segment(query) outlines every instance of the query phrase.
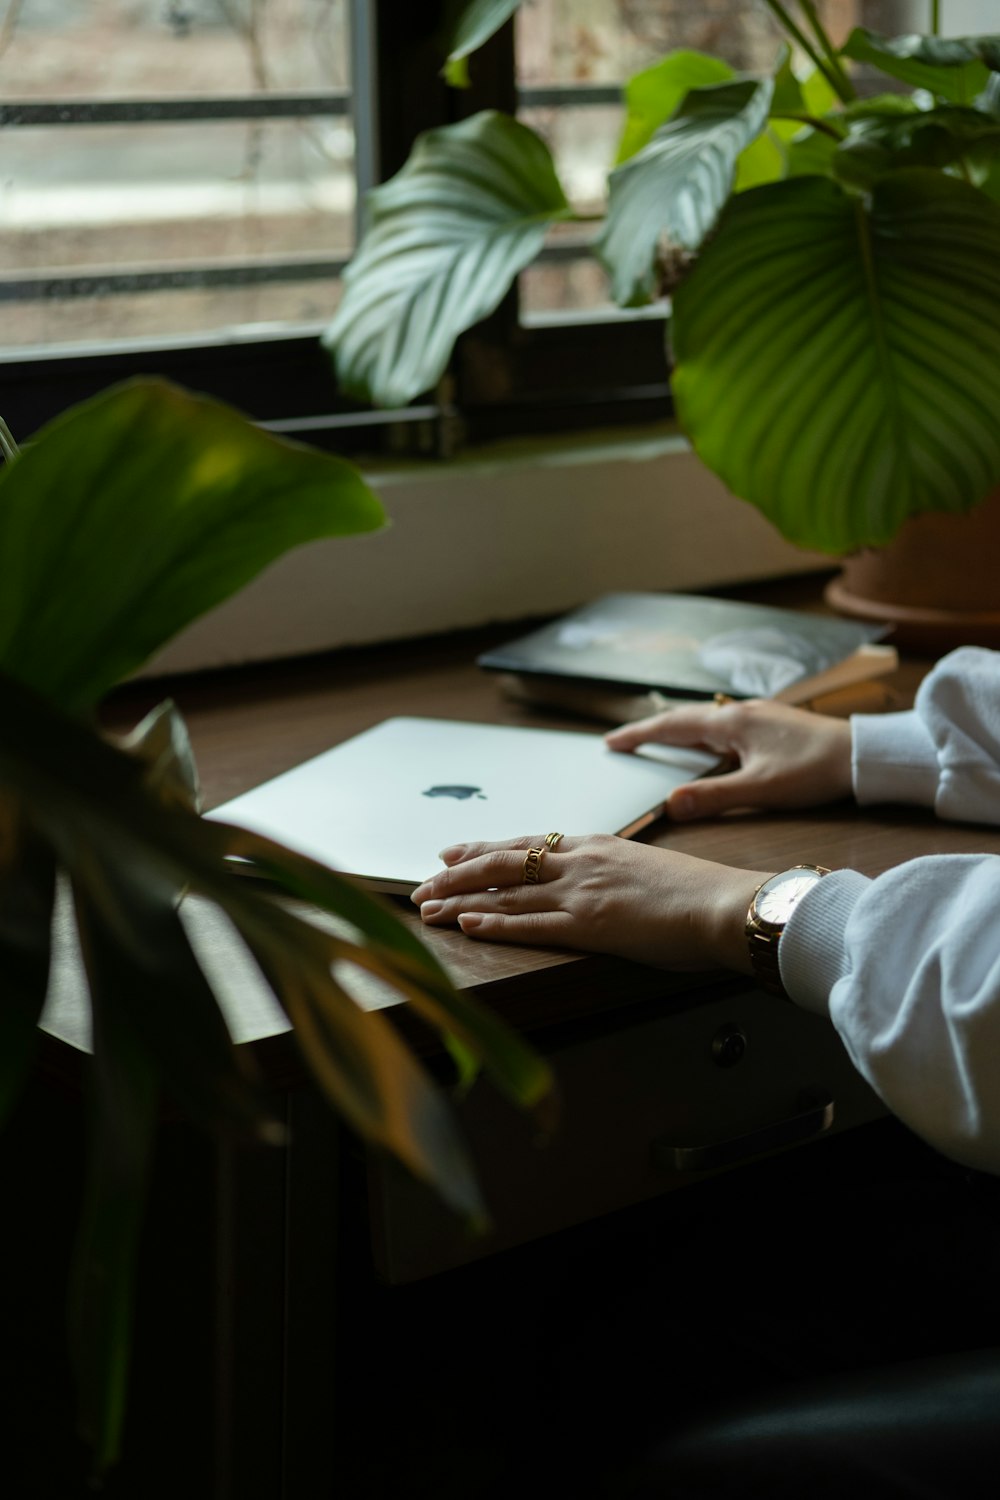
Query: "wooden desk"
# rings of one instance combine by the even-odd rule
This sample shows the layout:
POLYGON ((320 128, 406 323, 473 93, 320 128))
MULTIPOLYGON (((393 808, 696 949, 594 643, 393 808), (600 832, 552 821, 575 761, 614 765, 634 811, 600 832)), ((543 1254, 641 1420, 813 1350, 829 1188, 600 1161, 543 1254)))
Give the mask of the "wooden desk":
MULTIPOLYGON (((240 1152, 204 1143, 179 1126, 164 1146, 147 1239, 144 1299, 129 1463, 118 1481, 123 1495, 142 1471, 146 1498, 174 1492, 193 1464, 209 1465, 211 1500, 263 1500, 333 1492, 337 1465, 329 1441, 329 1405, 339 1391, 332 1355, 337 1330, 351 1322, 331 1269, 342 1252, 346 1213, 359 1229, 357 1164, 343 1153, 339 1126, 309 1086, 296 1086, 297 1063, 287 1034, 253 1010, 235 1028, 282 1082, 293 1147, 287 1152, 240 1152), (176 1446, 159 1490, 142 1469, 142 1455, 161 1445, 165 1399, 176 1446), (163 1389, 178 1339, 190 1340, 183 1380, 163 1389)), ((613 1121, 665 1133, 649 1114, 651 1090, 668 1097, 672 1083, 695 1080, 703 1108, 691 1128, 708 1129, 718 1100, 741 1092, 749 1115, 792 1088, 791 1073, 832 1067, 850 1096, 837 1124, 871 1119, 879 1108, 849 1067, 827 1023, 778 1004, 725 975, 672 976, 614 959, 477 943, 455 931, 423 931, 457 981, 558 1056, 570 1130, 532 1182, 511 1166, 510 1140, 520 1132, 521 1166, 534 1150, 525 1121, 479 1093, 466 1110, 499 1222, 496 1248, 525 1239, 525 1199, 532 1233, 545 1232, 641 1199, 670 1184, 650 1167, 649 1147, 625 1169, 613 1121), (751 1034, 745 1065, 720 1067, 711 1046, 730 1022, 751 1034), (586 1103, 592 1089, 605 1089, 601 1109, 586 1103), (549 1191, 554 1179, 564 1186, 564 1202, 549 1191)), ((169 691, 187 718, 210 807, 392 714, 434 715, 513 724, 566 724, 500 698, 492 680, 473 665, 475 652, 510 635, 507 628, 124 689, 107 708, 107 725, 124 729, 169 691)), ((646 837, 686 852, 740 866, 779 869, 803 859, 875 873, 921 853, 1000 850, 1000 833, 937 824, 929 815, 903 809, 859 814, 841 806, 803 814, 731 817, 709 824, 655 828, 646 837)), ((369 1180, 380 1256, 401 1281, 454 1262, 455 1228, 391 1169, 369 1180), (411 1210, 423 1227, 412 1234, 411 1210)), ((898 676, 900 704, 907 702, 925 664, 913 663, 898 676)), ((421 1048, 434 1050, 403 1013, 399 1019, 421 1048)))
MULTIPOLYGON (((371 1186, 377 1262, 387 1280, 403 1282, 627 1205, 693 1179, 650 1161, 675 1147, 713 1147, 714 1154, 688 1152, 687 1161, 731 1162, 754 1152, 756 1131, 785 1122, 787 1139, 810 1134, 799 1097, 836 1093, 834 1130, 871 1120, 881 1108, 858 1078, 827 1022, 775 1003, 744 980, 721 975, 670 975, 614 958, 478 943, 453 930, 425 929, 404 900, 398 910, 435 950, 458 983, 551 1049, 556 1048, 564 1106, 562 1128, 544 1154, 532 1149, 531 1124, 515 1116, 487 1088, 477 1089, 461 1109, 497 1222, 493 1235, 474 1246, 427 1193, 391 1166, 378 1165, 371 1186), (738 1067, 721 1067, 718 1054, 728 1030, 746 1052, 738 1067)), ((169 684, 189 724, 209 806, 214 805, 394 713, 545 726, 569 722, 502 698, 492 677, 474 667, 476 653, 510 633, 505 627, 169 684)), ((927 813, 895 809, 861 815, 846 804, 799 814, 735 816, 696 825, 655 827, 644 838, 721 863, 776 870, 803 860, 875 874, 922 853, 1000 849, 1000 835, 939 824, 927 813)), ((297 1062, 248 1002, 235 1024, 285 1077, 297 1062)), ((113 707, 123 727, 164 693, 159 685, 130 688, 113 707)), ((926 664, 912 661, 894 679, 900 704, 908 703, 926 664)), ((418 1047, 438 1046, 402 1012, 399 1019, 418 1047)), ((811 585, 796 582, 784 589, 811 601, 811 585)))
MULTIPOLYGON (((109 728, 126 729, 166 695, 175 698, 189 727, 209 809, 392 715, 424 715, 533 726, 587 728, 583 722, 547 714, 500 697, 493 678, 473 665, 477 652, 510 636, 509 626, 422 641, 333 653, 308 659, 131 686, 118 693, 104 715, 109 728)), ((988 831, 937 824, 928 813, 894 809, 860 815, 849 805, 796 814, 740 816, 694 825, 657 826, 642 837, 700 857, 752 868, 779 869, 803 859, 875 874, 922 853, 1000 848, 1000 838, 988 831)), ((620 1005, 623 989, 640 1001, 675 983, 658 972, 595 955, 575 955, 473 942, 458 932, 426 928, 403 901, 399 910, 433 948, 461 987, 471 989, 513 1023, 528 1031, 620 1005)), ((891 680, 900 706, 907 706, 928 663, 911 659, 891 680)), ((767 590, 768 602, 813 602, 816 590, 808 580, 792 580, 767 590)), ((760 588, 732 591, 761 598, 760 588)), ((675 982, 685 989, 692 983, 688 975, 675 982)))

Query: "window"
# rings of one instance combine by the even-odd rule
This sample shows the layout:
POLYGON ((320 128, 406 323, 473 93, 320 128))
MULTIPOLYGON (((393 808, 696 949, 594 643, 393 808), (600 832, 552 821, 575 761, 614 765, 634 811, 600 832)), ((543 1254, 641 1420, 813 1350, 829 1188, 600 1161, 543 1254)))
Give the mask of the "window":
MULTIPOLYGON (((351 252, 361 191, 401 167, 417 132, 488 107, 515 110, 550 141, 563 180, 580 209, 599 213, 622 119, 621 83, 678 44, 719 52, 740 67, 767 66, 778 37, 766 7, 746 0, 532 0, 472 61, 470 90, 446 89, 439 71, 456 5, 443 0, 88 0, 0 0, 0 408, 21 437, 69 403, 133 372, 159 373, 229 400, 254 417, 344 451, 380 447, 438 451, 453 428, 433 400, 390 416, 365 411, 340 396, 317 336, 336 306, 339 273, 351 252)), ((621 311, 610 304, 602 270, 587 250, 587 228, 577 225, 556 234, 497 314, 461 341, 454 364, 454 395, 469 439, 661 417, 669 404, 661 310, 621 311)), ((926 24, 929 0, 819 0, 835 39, 860 22, 892 33, 926 24)), ((944 31, 986 29, 989 0, 941 0, 944 31)))

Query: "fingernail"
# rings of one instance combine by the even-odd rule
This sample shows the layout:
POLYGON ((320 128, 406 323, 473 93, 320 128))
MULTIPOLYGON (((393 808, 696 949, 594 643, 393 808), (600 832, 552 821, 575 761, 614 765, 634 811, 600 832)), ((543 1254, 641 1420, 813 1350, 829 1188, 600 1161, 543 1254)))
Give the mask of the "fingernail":
POLYGON ((460 914, 458 918, 459 925, 463 931, 472 931, 480 927, 483 917, 481 913, 471 912, 460 914))
POLYGON ((451 846, 441 851, 438 856, 444 863, 449 865, 459 861, 464 857, 466 846, 462 845, 451 846))
POLYGON ((436 916, 442 909, 444 903, 440 900, 432 899, 422 903, 420 909, 422 918, 426 918, 436 916))

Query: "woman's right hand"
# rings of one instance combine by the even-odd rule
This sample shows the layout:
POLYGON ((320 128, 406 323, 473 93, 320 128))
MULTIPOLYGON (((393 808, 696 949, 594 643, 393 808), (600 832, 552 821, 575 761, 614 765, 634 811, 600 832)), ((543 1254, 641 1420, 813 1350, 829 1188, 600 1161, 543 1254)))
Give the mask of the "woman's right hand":
POLYGON ((727 703, 684 706, 618 728, 605 737, 610 748, 627 752, 649 743, 699 749, 721 756, 734 763, 734 768, 676 788, 667 802, 667 814, 678 821, 712 816, 736 808, 801 808, 849 797, 852 792, 850 722, 769 700, 758 699, 727 703))

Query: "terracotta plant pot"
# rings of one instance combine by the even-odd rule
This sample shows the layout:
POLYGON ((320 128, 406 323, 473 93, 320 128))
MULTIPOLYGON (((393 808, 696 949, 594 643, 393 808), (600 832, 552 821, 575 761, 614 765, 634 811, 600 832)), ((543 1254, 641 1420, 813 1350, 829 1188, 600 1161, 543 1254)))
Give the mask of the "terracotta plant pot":
POLYGON ((918 651, 942 652, 964 643, 1000 647, 1000 493, 999 489, 965 515, 928 514, 908 521, 894 540, 881 549, 864 549, 844 559, 842 573, 826 587, 826 601, 840 613, 893 626, 891 642, 918 651))

